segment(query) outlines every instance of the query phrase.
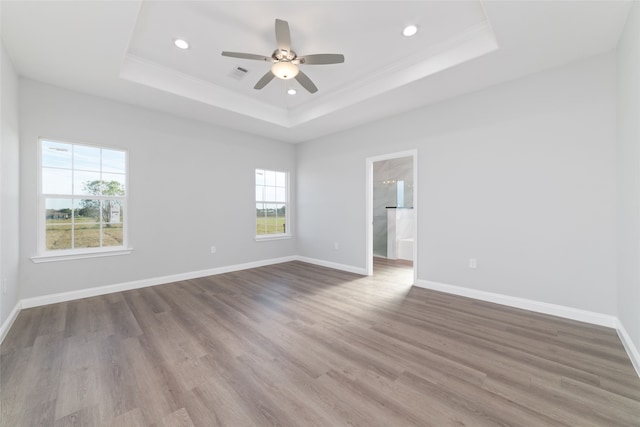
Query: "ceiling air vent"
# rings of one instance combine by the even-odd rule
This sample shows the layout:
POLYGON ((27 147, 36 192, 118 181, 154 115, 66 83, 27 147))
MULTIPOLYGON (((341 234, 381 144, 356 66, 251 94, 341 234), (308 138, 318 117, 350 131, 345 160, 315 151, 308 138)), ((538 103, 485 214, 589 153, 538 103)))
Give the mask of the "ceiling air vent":
POLYGON ((237 80, 241 80, 247 75, 248 71, 247 69, 238 66, 231 71, 230 74, 231 77, 237 80))

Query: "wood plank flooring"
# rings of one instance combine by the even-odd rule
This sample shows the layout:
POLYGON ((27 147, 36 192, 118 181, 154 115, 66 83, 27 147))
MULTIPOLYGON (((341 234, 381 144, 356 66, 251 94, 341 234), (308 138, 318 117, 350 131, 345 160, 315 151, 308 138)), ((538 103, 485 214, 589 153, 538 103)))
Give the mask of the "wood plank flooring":
POLYGON ((1 426, 263 426, 267 425, 296 426, 640 426, 640 382, 614 330, 412 287, 410 266, 376 259, 374 277, 364 277, 299 262, 288 263, 23 310, 2 345, 0 365, 1 426))

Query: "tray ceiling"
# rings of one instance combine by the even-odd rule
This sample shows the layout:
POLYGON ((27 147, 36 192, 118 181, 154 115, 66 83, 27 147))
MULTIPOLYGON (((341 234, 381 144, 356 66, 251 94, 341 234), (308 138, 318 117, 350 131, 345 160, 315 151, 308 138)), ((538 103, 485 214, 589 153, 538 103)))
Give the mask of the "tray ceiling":
POLYGON ((525 75, 614 49, 629 11, 629 1, 517 1, 368 1, 319 2, 305 1, 281 2, 209 1, 83 1, 1 1, 2 38, 18 72, 25 77, 79 91, 290 142, 300 142, 439 101, 525 75), (222 50, 254 53, 269 56, 275 48, 274 19, 289 21, 293 49, 300 55, 319 53, 344 53, 345 64, 300 66, 320 90, 315 94, 308 94, 295 80, 284 81, 275 79, 260 92, 252 87, 269 68, 269 63, 220 56, 222 50), (414 37, 404 37, 401 30, 408 24, 418 25, 419 31, 414 37), (190 49, 180 51, 172 44, 177 37, 189 41, 190 49), (289 88, 298 88, 296 96, 286 95, 289 88), (237 66, 248 70, 238 74, 237 66))

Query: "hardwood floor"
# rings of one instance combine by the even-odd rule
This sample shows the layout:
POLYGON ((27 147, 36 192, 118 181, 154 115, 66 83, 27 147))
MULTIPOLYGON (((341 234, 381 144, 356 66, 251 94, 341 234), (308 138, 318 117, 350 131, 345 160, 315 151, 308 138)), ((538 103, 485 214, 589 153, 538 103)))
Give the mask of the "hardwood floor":
POLYGON ((1 425, 6 426, 147 426, 249 426, 258 425, 309 426, 462 426, 512 425, 517 426, 640 426, 640 382, 614 330, 417 288, 410 287, 410 266, 376 261, 374 277, 364 277, 299 262, 288 263, 23 310, 1 346, 1 425))

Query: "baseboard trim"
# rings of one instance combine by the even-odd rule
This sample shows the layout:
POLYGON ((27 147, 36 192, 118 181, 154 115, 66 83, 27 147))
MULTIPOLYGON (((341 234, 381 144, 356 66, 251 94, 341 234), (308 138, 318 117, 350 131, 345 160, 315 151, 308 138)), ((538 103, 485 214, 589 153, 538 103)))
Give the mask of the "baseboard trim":
POLYGON ((7 318, 0 327, 0 344, 3 342, 8 332, 15 321, 22 307, 21 301, 18 301, 12 310, 7 318))
POLYGON ((633 342, 631 338, 628 334, 622 322, 621 322, 619 318, 617 320, 617 327, 616 329, 619 337, 625 349, 639 378, 640 376, 640 352, 633 342))
POLYGON ((418 280, 415 285, 420 287, 494 303, 560 317, 584 322, 612 328, 617 328, 619 324, 617 317, 575 308, 532 300, 500 294, 430 281, 422 280, 418 280))
POLYGON ((287 257, 275 258, 209 269, 164 276, 103 286, 84 289, 29 298, 21 300, 22 308, 29 308, 62 302, 136 289, 186 280, 243 270, 281 263, 296 260, 296 256, 289 256, 287 257))
POLYGON ((332 262, 319 259, 300 256, 296 256, 295 259, 299 261, 308 263, 320 266, 334 269, 362 275, 367 275, 366 269, 349 265, 332 262))

